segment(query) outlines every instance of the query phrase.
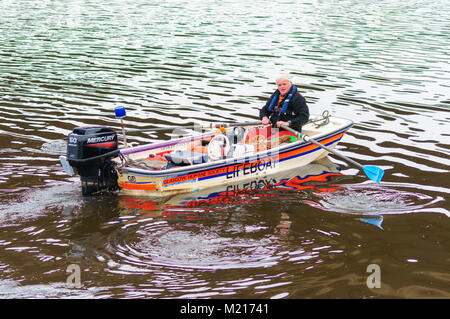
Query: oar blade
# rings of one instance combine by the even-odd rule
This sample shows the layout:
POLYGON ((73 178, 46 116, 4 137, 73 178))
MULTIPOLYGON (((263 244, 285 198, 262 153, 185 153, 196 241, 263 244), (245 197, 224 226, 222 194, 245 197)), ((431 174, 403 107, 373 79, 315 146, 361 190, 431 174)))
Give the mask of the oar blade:
POLYGON ((371 165, 367 165, 363 167, 363 169, 368 178, 369 178, 379 184, 384 174, 384 170, 376 166, 371 165))

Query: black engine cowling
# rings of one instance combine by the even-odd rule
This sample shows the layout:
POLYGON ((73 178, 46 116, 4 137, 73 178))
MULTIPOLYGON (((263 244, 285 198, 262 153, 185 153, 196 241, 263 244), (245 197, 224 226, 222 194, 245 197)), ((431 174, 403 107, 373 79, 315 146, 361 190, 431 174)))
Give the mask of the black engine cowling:
POLYGON ((97 192, 105 190, 114 190, 118 188, 117 181, 116 163, 110 159, 119 156, 118 142, 117 133, 107 127, 99 126, 92 126, 90 127, 79 127, 74 129, 68 136, 67 153, 67 160, 80 176, 83 195, 90 195, 97 192))

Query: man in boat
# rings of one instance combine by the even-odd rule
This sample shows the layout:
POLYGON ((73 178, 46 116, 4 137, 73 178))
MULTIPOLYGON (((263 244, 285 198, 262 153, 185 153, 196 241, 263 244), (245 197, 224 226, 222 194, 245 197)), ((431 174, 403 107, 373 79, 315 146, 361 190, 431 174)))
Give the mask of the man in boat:
POLYGON ((309 110, 304 97, 300 94, 288 75, 282 75, 276 79, 278 89, 273 93, 265 105, 260 111, 260 118, 263 125, 271 123, 273 128, 278 128, 282 125, 290 127, 300 132, 303 125, 306 124, 309 118, 309 110))

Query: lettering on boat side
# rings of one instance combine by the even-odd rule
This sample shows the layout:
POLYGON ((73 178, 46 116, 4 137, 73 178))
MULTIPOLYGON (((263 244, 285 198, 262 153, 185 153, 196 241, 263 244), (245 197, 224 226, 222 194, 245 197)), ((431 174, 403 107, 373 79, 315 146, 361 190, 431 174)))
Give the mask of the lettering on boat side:
POLYGON ((272 163, 272 161, 269 157, 268 159, 258 160, 255 162, 248 162, 235 165, 226 168, 226 178, 229 179, 245 175, 253 174, 257 172, 261 172, 265 171, 269 168, 274 168, 276 163, 272 163))
POLYGON ((177 183, 181 183, 203 178, 211 178, 217 175, 224 175, 228 179, 236 178, 251 174, 254 174, 266 172, 269 169, 275 169, 278 157, 267 157, 269 158, 260 159, 255 161, 236 164, 229 166, 224 167, 195 173, 191 174, 172 177, 167 178, 163 181, 162 186, 168 186, 177 183))

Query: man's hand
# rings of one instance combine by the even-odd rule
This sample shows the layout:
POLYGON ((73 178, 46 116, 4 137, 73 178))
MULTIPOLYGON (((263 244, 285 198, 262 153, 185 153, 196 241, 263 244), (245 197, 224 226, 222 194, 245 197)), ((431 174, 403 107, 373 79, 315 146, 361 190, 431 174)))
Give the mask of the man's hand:
POLYGON ((290 122, 278 121, 276 124, 279 129, 281 126, 282 125, 289 127, 290 126, 289 123, 290 122))
POLYGON ((263 117, 262 122, 261 120, 262 125, 267 125, 271 122, 270 121, 268 117, 263 117))

